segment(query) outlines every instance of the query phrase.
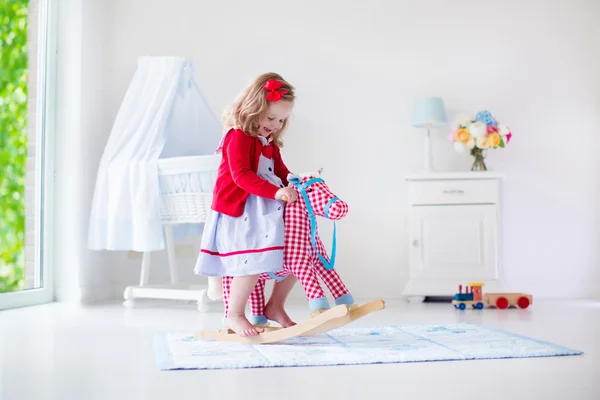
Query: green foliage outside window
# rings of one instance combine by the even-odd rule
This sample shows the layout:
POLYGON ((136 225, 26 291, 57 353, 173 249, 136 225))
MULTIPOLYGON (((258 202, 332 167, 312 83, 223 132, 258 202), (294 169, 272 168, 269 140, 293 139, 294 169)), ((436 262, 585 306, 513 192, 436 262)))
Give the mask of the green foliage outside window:
POLYGON ((28 0, 0 0, 0 292, 8 292, 22 289, 24 274, 25 208, 25 168, 27 153, 27 70, 28 65, 27 36, 28 0))

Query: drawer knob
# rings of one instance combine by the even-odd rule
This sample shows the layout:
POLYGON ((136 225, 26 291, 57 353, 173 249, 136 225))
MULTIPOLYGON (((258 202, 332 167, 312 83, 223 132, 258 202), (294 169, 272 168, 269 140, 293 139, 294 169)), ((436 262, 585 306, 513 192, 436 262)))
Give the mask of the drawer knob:
POLYGON ((447 194, 464 194, 464 191, 459 189, 447 189, 442 191, 444 192, 442 193, 447 194))
POLYGON ((418 247, 418 243, 419 243, 417 239, 414 239, 412 242, 413 247, 418 247))

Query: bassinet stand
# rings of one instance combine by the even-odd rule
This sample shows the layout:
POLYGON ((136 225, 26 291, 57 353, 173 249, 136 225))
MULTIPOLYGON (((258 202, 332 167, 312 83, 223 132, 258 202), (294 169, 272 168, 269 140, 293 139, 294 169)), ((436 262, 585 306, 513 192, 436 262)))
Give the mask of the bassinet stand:
POLYGON ((165 299, 191 301, 196 301, 198 311, 205 311, 210 304, 221 303, 221 295, 219 290, 210 286, 217 286, 220 282, 215 282, 211 285, 213 278, 209 278, 209 285, 191 285, 178 282, 176 260, 174 247, 172 225, 165 225, 165 230, 167 251, 170 276, 170 283, 160 284, 149 284, 149 280, 152 252, 143 252, 139 285, 137 286, 128 286, 124 292, 124 306, 130 308, 135 305, 135 299, 165 299))
POLYGON ((166 248, 170 275, 170 283, 162 284, 149 284, 149 278, 152 254, 148 252, 143 253, 139 286, 128 286, 124 292, 124 307, 134 307, 135 299, 164 299, 196 301, 198 310, 204 312, 209 304, 221 303, 222 294, 220 278, 209 278, 208 285, 191 285, 178 282, 173 226, 178 224, 203 223, 207 220, 208 210, 212 200, 212 192, 195 191, 191 192, 161 194, 161 202, 160 213, 165 235, 166 248))

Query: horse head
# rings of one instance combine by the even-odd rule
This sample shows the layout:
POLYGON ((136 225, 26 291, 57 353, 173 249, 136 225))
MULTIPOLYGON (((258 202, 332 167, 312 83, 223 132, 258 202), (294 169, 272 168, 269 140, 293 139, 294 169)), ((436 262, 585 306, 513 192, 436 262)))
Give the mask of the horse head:
POLYGON ((311 211, 314 215, 333 220, 340 220, 345 217, 348 212, 348 207, 347 203, 338 198, 329 188, 321 176, 322 168, 317 173, 313 173, 300 175, 288 174, 288 180, 296 189, 299 193, 300 199, 304 201, 310 215, 311 211))

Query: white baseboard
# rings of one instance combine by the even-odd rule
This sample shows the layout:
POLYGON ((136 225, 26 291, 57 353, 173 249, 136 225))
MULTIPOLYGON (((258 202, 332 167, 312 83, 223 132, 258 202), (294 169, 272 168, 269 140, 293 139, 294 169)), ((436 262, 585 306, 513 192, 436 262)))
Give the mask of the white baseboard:
POLYGON ((57 302, 86 305, 92 304, 114 298, 114 292, 113 285, 109 283, 99 284, 85 285, 73 288, 57 287, 55 291, 55 299, 57 302))

